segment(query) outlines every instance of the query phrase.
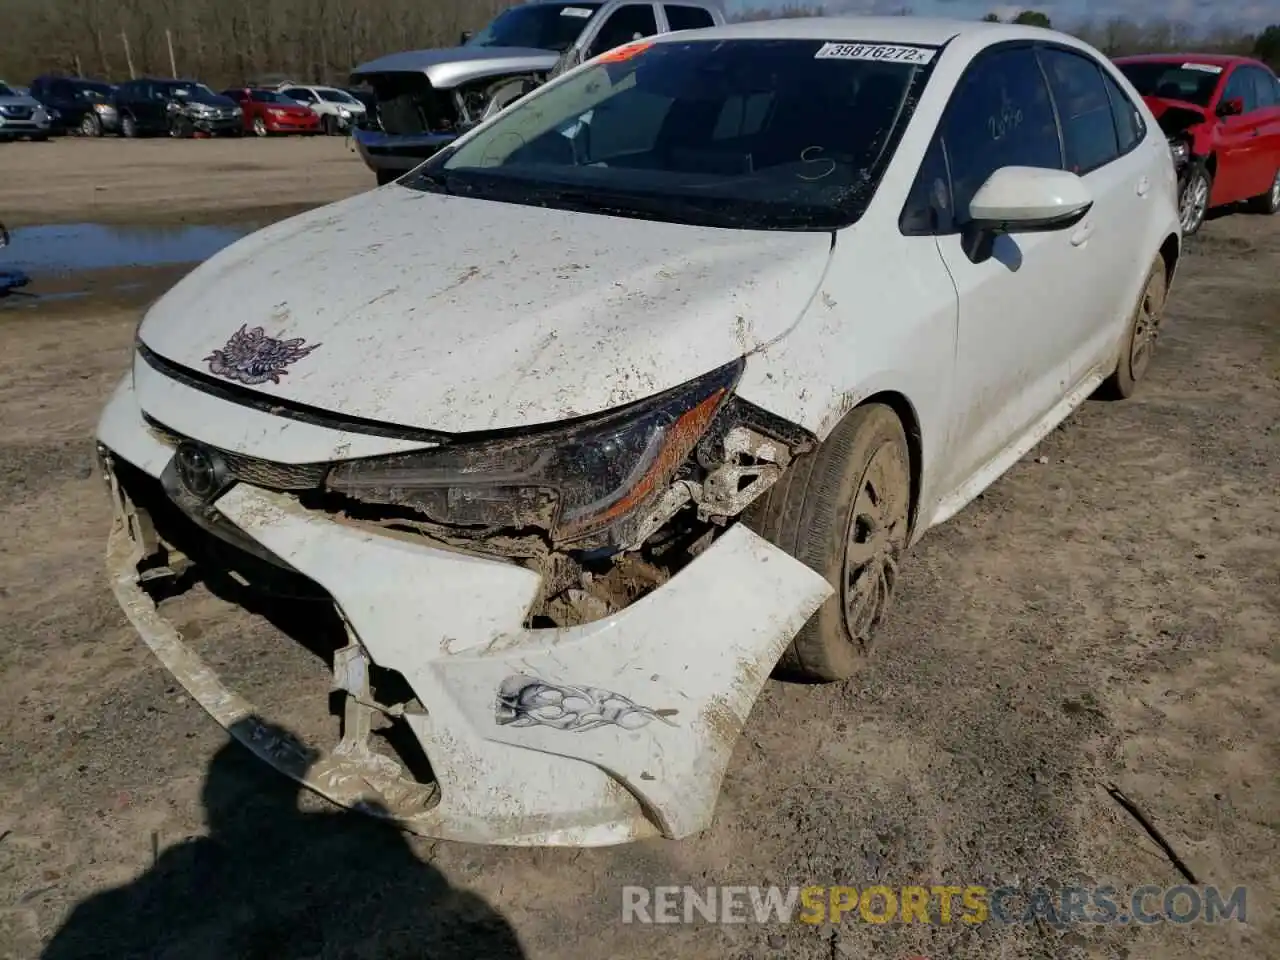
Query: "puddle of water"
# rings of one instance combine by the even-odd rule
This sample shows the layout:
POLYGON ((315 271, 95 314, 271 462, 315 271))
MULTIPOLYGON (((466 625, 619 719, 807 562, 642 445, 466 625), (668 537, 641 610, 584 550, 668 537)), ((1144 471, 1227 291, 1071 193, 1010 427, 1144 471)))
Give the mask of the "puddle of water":
POLYGON ((230 225, 114 226, 90 223, 22 227, 11 230, 11 245, 0 250, 0 269, 21 269, 33 274, 133 267, 144 267, 200 262, 259 227, 251 224, 230 225))
POLYGON ((15 292, 0 298, 0 310, 6 310, 28 308, 34 308, 46 303, 80 299, 89 296, 89 291, 64 291, 51 293, 37 293, 15 292))

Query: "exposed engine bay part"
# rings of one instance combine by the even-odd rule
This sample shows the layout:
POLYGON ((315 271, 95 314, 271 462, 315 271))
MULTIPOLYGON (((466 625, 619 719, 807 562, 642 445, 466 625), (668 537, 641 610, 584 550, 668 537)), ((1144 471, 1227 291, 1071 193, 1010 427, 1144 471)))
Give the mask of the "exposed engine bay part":
MULTIPOLYGON (((558 505, 553 491, 525 488, 501 509, 511 511, 512 524, 485 522, 448 493, 443 499, 409 496, 405 490, 372 490, 374 500, 387 501, 391 491, 397 503, 370 501, 357 486, 328 484, 331 493, 303 498, 303 503, 326 510, 343 522, 375 527, 387 535, 423 537, 437 547, 500 557, 538 573, 541 587, 526 620, 526 627, 566 627, 593 622, 623 610, 663 584, 704 551, 783 474, 795 456, 816 444, 814 437, 732 396, 687 451, 666 482, 632 510, 621 526, 625 541, 558 544, 554 532, 558 505)), ((504 449, 504 455, 519 460, 526 452, 504 449)), ((486 495, 482 509, 490 511, 495 502, 486 495)))
POLYGON ((436 89, 424 73, 405 71, 363 74, 359 78, 371 87, 377 100, 377 113, 381 129, 388 134, 402 136, 433 134, 457 134, 487 119, 539 86, 546 79, 544 74, 533 72, 474 80, 451 89, 436 89))

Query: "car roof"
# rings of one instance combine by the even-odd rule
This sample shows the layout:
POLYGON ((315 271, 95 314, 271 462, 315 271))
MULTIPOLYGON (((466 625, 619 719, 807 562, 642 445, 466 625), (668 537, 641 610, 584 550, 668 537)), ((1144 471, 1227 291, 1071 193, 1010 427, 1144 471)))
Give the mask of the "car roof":
POLYGON ((991 42, 1013 39, 1043 39, 1047 36, 1059 36, 1053 31, 1022 25, 940 18, 889 16, 827 16, 738 22, 704 29, 669 33, 646 39, 663 42, 678 42, 689 39, 796 39, 926 44, 941 45, 957 37, 987 38, 991 42))
POLYGON ((1156 54, 1139 54, 1113 58, 1117 64, 1150 62, 1155 63, 1178 63, 1191 62, 1215 66, 1229 66, 1237 64, 1264 65, 1259 61, 1250 57, 1240 55, 1185 53, 1160 53, 1156 54))

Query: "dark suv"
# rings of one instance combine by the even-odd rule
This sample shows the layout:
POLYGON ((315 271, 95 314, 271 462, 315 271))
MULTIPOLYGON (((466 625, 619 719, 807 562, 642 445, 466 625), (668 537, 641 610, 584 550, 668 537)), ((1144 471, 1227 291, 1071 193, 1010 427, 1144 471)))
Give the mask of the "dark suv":
POLYGON ((119 132, 126 137, 166 133, 175 137, 188 137, 200 132, 215 135, 241 136, 243 132, 241 108, 233 101, 214 92, 203 84, 192 81, 141 78, 122 83, 115 91, 114 103, 119 114, 119 132))
POLYGON ((88 79, 51 76, 39 76, 30 84, 30 94, 47 108, 51 115, 55 132, 77 131, 87 136, 100 136, 103 132, 114 131, 117 126, 117 116, 112 99, 114 87, 107 83, 88 79))

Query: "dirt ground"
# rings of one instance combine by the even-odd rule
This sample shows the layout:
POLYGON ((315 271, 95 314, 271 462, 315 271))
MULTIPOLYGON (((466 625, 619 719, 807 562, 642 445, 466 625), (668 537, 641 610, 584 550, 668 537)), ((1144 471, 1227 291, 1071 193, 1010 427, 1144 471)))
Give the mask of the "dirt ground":
MULTIPOLYGON (((713 829, 696 839, 593 850, 507 850, 422 841, 321 804, 243 754, 181 691, 133 634, 108 591, 101 565, 109 510, 89 440, 100 406, 126 364, 139 309, 182 268, 88 277, 62 278, 90 295, 0 311, 0 613, 0 957, 329 958, 845 958, 1280 958, 1280 508, 1280 220, 1235 213, 1212 220, 1186 253, 1152 372, 1132 402, 1089 402, 957 518, 925 537, 904 569, 899 605, 869 669, 850 683, 822 688, 768 683, 733 757, 713 829), (622 924, 623 885, 922 884, 1173 886, 1183 882, 1164 854, 1104 789, 1113 782, 1142 807, 1204 884, 1247 887, 1247 922, 1213 926, 893 925, 622 924)), ((368 186, 370 177, 338 139, 303 142, 68 142, 0 147, 0 219, 15 223, 224 216, 329 200, 368 186)), ((219 661, 250 677, 250 696, 282 687, 253 669, 268 623, 248 613, 189 619, 219 661)), ((205 596, 196 612, 223 609, 205 596)))

